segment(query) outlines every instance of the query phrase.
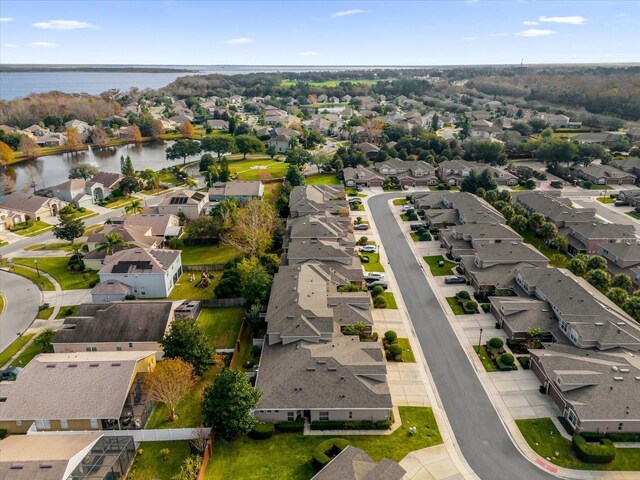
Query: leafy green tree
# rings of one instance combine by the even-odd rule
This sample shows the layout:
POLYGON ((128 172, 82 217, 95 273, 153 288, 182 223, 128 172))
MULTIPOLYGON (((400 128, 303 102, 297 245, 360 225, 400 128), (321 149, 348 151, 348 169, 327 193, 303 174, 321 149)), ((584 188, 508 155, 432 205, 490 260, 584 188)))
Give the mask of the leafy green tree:
POLYGON ((291 186, 295 186, 304 185, 305 181, 305 178, 299 167, 295 165, 290 165, 285 176, 285 180, 289 182, 291 186))
POLYGON ((313 160, 313 155, 309 152, 301 148, 295 148, 287 151, 285 161, 292 165, 298 165, 300 166, 309 163, 313 160))
POLYGON ((220 161, 222 155, 226 153, 233 153, 237 148, 236 141, 232 136, 222 135, 216 135, 214 136, 206 137, 202 139, 201 144, 202 150, 206 152, 213 152, 217 154, 218 161, 220 161))
POLYGON ((122 238, 121 234, 117 232, 112 233, 108 233, 104 234, 104 241, 97 244, 95 249, 99 252, 103 252, 107 255, 111 255, 117 247, 125 246, 128 244, 122 238))
POLYGON ((210 426, 226 440, 232 440, 250 431, 255 423, 255 419, 251 414, 251 409, 255 408, 261 396, 261 392, 251 386, 244 372, 230 369, 225 369, 215 378, 213 384, 205 389, 202 409, 205 425, 210 426))
POLYGON ((474 161, 494 165, 506 165, 507 157, 502 143, 480 140, 469 140, 464 143, 465 152, 464 156, 465 160, 474 161))
POLYGON ((223 158, 220 164, 219 175, 219 181, 222 182, 228 182, 231 177, 231 173, 230 169, 229 162, 226 158, 223 158))
POLYGON ((183 160, 183 166, 186 165, 186 157, 197 155, 201 150, 200 143, 196 141, 187 139, 177 139, 175 143, 168 148, 165 153, 167 159, 173 161, 182 158, 183 160))
POLYGON ((133 176, 135 175, 135 171, 130 157, 128 155, 127 157, 121 156, 120 161, 120 168, 122 175, 127 176, 133 176))
POLYGON ((242 289, 242 297, 246 298, 252 304, 264 304, 267 302, 272 285, 273 277, 267 273, 265 268, 256 257, 242 259, 238 264, 237 268, 240 274, 242 289))
POLYGON ((612 280, 612 286, 618 288, 622 289, 627 292, 632 286, 632 281, 628 274, 620 273, 614 276, 612 280))
POLYGON ((539 148, 535 151, 534 156, 535 158, 548 164, 549 165, 556 166, 560 163, 569 163, 573 161, 577 153, 577 147, 575 143, 559 138, 551 138, 551 139, 541 142, 539 148))
POLYGON ((132 175, 127 175, 121 180, 119 188, 125 195, 130 196, 134 193, 140 191, 142 188, 142 181, 134 174, 132 175))
POLYGON ((510 204, 506 204, 503 208, 500 209, 500 211, 507 221, 507 223, 510 222, 513 217, 514 217, 515 213, 511 205, 510 204))
POLYGON ((498 186, 496 181, 493 177, 491 173, 488 169, 484 169, 481 173, 478 178, 478 188, 483 188, 486 190, 495 190, 498 186))
POLYGON ((152 169, 149 168, 139 173, 139 178, 144 181, 147 189, 152 190, 159 188, 160 183, 160 179, 159 174, 152 169))
POLYGON ((84 222, 72 215, 59 214, 59 223, 53 227, 53 235, 58 239, 69 241, 72 245, 76 239, 83 236, 85 231, 85 226, 84 222))
POLYGON ((637 320, 640 319, 640 296, 633 295, 629 297, 627 301, 622 306, 623 310, 632 317, 637 320))
POLYGON ((593 270, 600 269, 605 270, 607 266, 607 262, 606 259, 601 256, 597 255, 596 255, 589 257, 589 258, 587 262, 587 266, 589 270, 593 270))
POLYGON ((546 241, 549 242, 555 238, 558 234, 558 229, 553 223, 549 222, 544 222, 538 230, 539 235, 546 241))
POLYGON ((538 230, 545 221, 545 217, 540 213, 538 212, 534 212, 531 216, 529 220, 530 226, 533 230, 538 230))
POLYGON ((476 193, 479 186, 479 181, 478 176, 473 169, 468 176, 464 179, 460 187, 462 192, 476 193))
POLYGON ((266 154, 272 159, 274 159, 274 158, 277 154, 278 153, 274 145, 269 145, 266 150, 266 154))
POLYGON ((34 343, 38 348, 40 352, 45 353, 53 353, 53 347, 52 343, 56 333, 52 328, 47 328, 40 332, 34 339, 34 343))
POLYGON ((87 180, 95 176, 98 172, 97 167, 87 164, 80 164, 71 168, 68 179, 77 179, 81 178, 82 179, 87 180))
POLYGON ((553 239, 552 243, 553 247, 557 249, 558 250, 564 250, 568 247, 568 242, 566 238, 561 236, 557 236, 553 239))
MULTIPOLYGON (((210 154, 209 153, 205 153, 205 154, 201 156, 199 163, 199 170, 200 172, 204 172, 208 171, 211 166, 215 166, 215 161, 214 157, 210 154)), ((203 142, 204 144, 204 139, 203 142)))
POLYGON ((264 147, 263 143, 256 137, 252 135, 246 134, 238 135, 235 139, 236 146, 238 151, 243 154, 243 158, 246 159, 246 155, 250 153, 260 153, 263 151, 264 147))
POLYGON ((208 337, 197 323, 195 319, 189 318, 176 318, 171 324, 169 331, 160 342, 163 349, 165 358, 180 358, 192 365, 196 375, 202 375, 210 363, 215 352, 215 350, 210 344, 208 337))
POLYGON ((129 214, 143 213, 144 207, 141 199, 133 199, 125 208, 125 212, 129 214))
POLYGON ((527 228, 528 220, 522 215, 516 215, 512 218, 511 223, 511 225, 513 229, 519 230, 523 230, 527 228))
POLYGON ((548 128, 549 124, 548 121, 545 120, 541 118, 534 118, 536 117, 529 119, 528 123, 532 129, 534 133, 538 133, 547 128, 548 128))
POLYGON ((613 153, 629 152, 631 145, 629 139, 623 135, 619 135, 612 143, 609 150, 613 153))
POLYGON ((523 136, 529 136, 533 132, 533 128, 532 127, 529 123, 521 121, 517 121, 519 122, 513 122, 512 125, 512 130, 517 132, 521 134, 523 136))
POLYGON ((613 287, 615 288, 610 288, 607 292, 606 296, 618 306, 622 306, 626 303, 628 299, 628 295, 626 290, 618 287, 613 287))
POLYGON ((610 287, 611 281, 611 276, 606 270, 598 269, 588 271, 585 277, 588 282, 600 290, 605 290, 610 287))

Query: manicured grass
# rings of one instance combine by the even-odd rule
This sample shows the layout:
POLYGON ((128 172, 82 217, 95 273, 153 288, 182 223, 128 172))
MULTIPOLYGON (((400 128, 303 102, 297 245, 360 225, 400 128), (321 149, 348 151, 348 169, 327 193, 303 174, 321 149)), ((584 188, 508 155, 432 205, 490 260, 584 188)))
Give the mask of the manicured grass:
POLYGON ((33 358, 43 352, 39 346, 32 342, 32 343, 25 348, 15 360, 11 363, 10 367, 20 367, 24 368, 33 358))
POLYGON ((230 308, 203 308, 198 318, 197 322, 202 328, 209 338, 212 345, 217 348, 234 348, 244 316, 244 308, 228 307, 230 308))
POLYGON ((128 478, 139 480, 171 480, 178 474, 184 461, 190 454, 190 447, 188 441, 161 441, 157 442, 141 442, 137 450, 143 454, 137 454, 132 465, 128 478), (171 452, 165 461, 160 454, 162 449, 167 449, 171 452))
MULTIPOLYGON (((316 474, 310 462, 314 448, 329 437, 323 436, 307 436, 297 433, 279 433, 267 440, 251 440, 245 435, 232 442, 225 442, 216 438, 213 455, 206 471, 206 480, 220 480, 230 478, 230 472, 233 472, 233 478, 249 479, 308 480, 316 474)), ((403 459, 409 452, 443 443, 430 407, 400 407, 399 409, 403 425, 389 435, 364 435, 360 436, 338 435, 338 437, 347 439, 353 446, 365 450, 376 462, 386 457, 396 461, 403 459), (415 435, 409 435, 409 429, 412 425, 418 429, 415 435)))
POLYGON ((4 311, 4 306, 5 302, 4 297, 0 292, 0 316, 4 311))
POLYGON ((34 334, 28 334, 26 335, 22 335, 19 337, 0 354, 0 367, 4 365, 25 345, 30 341, 34 334))
POLYGON ((596 200, 604 204, 612 204, 617 200, 614 198, 606 197, 597 197, 596 200))
POLYGON ((10 267, 10 272, 30 279, 43 291, 55 291, 55 288, 52 282, 48 279, 42 276, 38 277, 37 271, 17 265, 10 267))
POLYGON ((240 254, 235 248, 220 244, 218 245, 203 245, 185 246, 183 247, 181 256, 183 265, 217 264, 223 264, 233 259, 240 254))
POLYGON ((398 309, 398 308, 393 292, 386 291, 382 294, 386 300, 388 309, 398 309))
MULTIPOLYGON (((13 231, 13 233, 17 234, 21 236, 34 236, 45 232, 50 230, 54 227, 47 223, 40 221, 30 221, 31 225, 30 227, 13 231)), ((21 225, 20 223, 15 226, 21 225)))
POLYGON ((455 315, 463 315, 465 314, 462 308, 463 307, 458 304, 456 297, 446 297, 447 302, 455 315))
POLYGON ((352 188, 346 190, 346 195, 350 197, 353 197, 364 198, 368 195, 358 192, 354 189, 352 188))
POLYGON ((337 185, 341 184, 341 182, 336 175, 332 173, 326 174, 320 174, 306 177, 305 182, 308 185, 321 185, 319 184, 328 185, 337 185))
POLYGON ((640 213, 634 210, 633 211, 627 212, 625 213, 635 219, 640 220, 640 213))
POLYGON ((206 289, 198 286, 200 279, 200 272, 188 272, 184 272, 178 281, 175 285, 168 298, 176 300, 184 299, 193 300, 206 300, 215 298, 214 290, 221 277, 223 272, 212 272, 214 275, 214 279, 209 280, 210 284, 206 289), (189 282, 189 275, 193 273, 195 279, 193 282, 189 282))
POLYGON ((413 241, 418 242, 424 241, 428 241, 432 238, 430 234, 429 233, 427 237, 427 233, 424 237, 420 237, 416 232, 411 232, 410 235, 413 241))
POLYGON ((38 319, 48 320, 51 316, 53 312, 54 308, 55 307, 48 307, 44 309, 40 311, 39 311, 36 317, 38 319))
POLYGON ((405 198, 399 198, 393 200, 393 205, 406 205, 408 204, 408 200, 405 198))
POLYGON ((351 211, 365 211, 365 208, 363 204, 353 203, 351 203, 349 207, 351 211))
POLYGON ((360 255, 369 256, 369 263, 362 263, 364 270, 370 272, 385 272, 384 268, 379 262, 379 253, 364 253, 360 255))
POLYGON ((268 158, 251 159, 232 161, 228 164, 232 175, 237 174, 237 180, 257 180, 263 178, 283 178, 288 170, 289 164, 268 158))
POLYGON ((61 307, 57 314, 56 313, 55 319, 61 319, 77 315, 79 309, 79 305, 76 305, 72 306, 67 306, 61 307))
POLYGON ((123 208, 127 206, 134 200, 137 198, 122 197, 110 202, 105 204, 104 207, 114 209, 119 209, 123 208))
MULTIPOLYGON (((72 251, 72 244, 67 242, 62 243, 58 243, 38 244, 26 247, 25 250, 30 251, 47 251, 47 250, 51 251, 53 250, 72 251)), ((76 244, 83 245, 83 242, 76 242, 76 244)))
POLYGON ((493 372, 497 371, 497 369, 490 357, 490 355, 487 351, 485 346, 474 345, 473 347, 475 352, 477 353, 484 367, 487 372, 493 372))
MULTIPOLYGON (((67 268, 68 259, 65 257, 42 257, 38 259, 38 268, 52 276, 60 285, 63 290, 82 289, 92 288, 90 287, 99 281, 99 278, 96 271, 86 271, 82 273, 71 272, 67 268)), ((34 258, 16 258, 13 263, 34 268, 34 258)))
MULTIPOLYGON (((322 82, 297 82, 288 80, 284 80, 280 83, 282 87, 288 87, 296 85, 298 83, 304 83, 310 86, 317 87, 336 87, 339 83, 344 82, 349 82, 356 85, 372 85, 376 83, 381 80, 330 80, 322 82)), ((329 106, 336 105, 345 105, 337 103, 335 104, 330 103, 328 104, 324 104, 329 106)))
POLYGON ((0 239, 0 247, 3 247, 9 244, 8 243, 7 241, 1 241, 0 239))
POLYGON ((280 183, 270 183, 264 185, 265 189, 264 190, 264 195, 263 200, 269 203, 274 204, 276 203, 281 194, 283 185, 280 183))
POLYGON ((513 186, 509 187, 513 190, 518 191, 523 191, 532 190, 524 186, 519 186, 519 185, 517 186, 513 186))
MULTIPOLYGON (((589 190, 611 190, 614 188, 608 185, 601 185, 593 184, 589 190)), ((579 184, 580 187, 584 189, 587 189, 582 185, 584 184, 579 184)))
POLYGON ((239 352, 235 354, 237 357, 235 364, 235 369, 240 370, 244 370, 244 363, 253 359, 253 337, 250 329, 246 327, 240 339, 240 348, 239 352))
POLYGON ((401 346, 403 350, 402 356, 403 362, 410 363, 415 363, 416 361, 414 354, 411 349, 409 341, 407 338, 397 338, 397 344, 401 346))
MULTIPOLYGON (((518 233, 522 236, 525 243, 529 243, 537 249, 544 255, 550 258, 554 255, 559 255, 565 258, 568 263, 569 258, 566 254, 561 251, 551 248, 547 245, 543 239, 537 237, 534 231, 530 229, 525 230, 519 230, 518 233)), ((567 264, 562 264, 558 267, 563 267, 567 264)))
POLYGON ((440 276, 453 275, 452 268, 458 265, 457 264, 446 259, 440 255, 434 256, 428 256, 422 257, 428 265, 433 276, 440 276), (444 261, 444 266, 441 267, 437 265, 440 261, 444 261))
POLYGON ((616 448, 616 457, 610 464, 593 464, 582 462, 572 453, 570 441, 561 436, 551 419, 546 418, 539 419, 515 420, 518 427, 532 449, 543 458, 550 458, 552 463, 565 468, 585 470, 630 471, 640 471, 640 448, 616 448))
POLYGON ((176 407, 176 414, 178 418, 173 422, 168 421, 169 414, 168 410, 164 404, 160 402, 156 403, 144 429, 158 429, 198 427, 202 425, 203 420, 201 407, 204 389, 211 383, 219 371, 218 367, 210 367, 204 374, 176 407))
MULTIPOLYGON (((460 191, 460 188, 456 186, 451 186, 451 188, 447 191, 460 191)), ((439 190, 437 186, 432 186, 428 188, 430 189, 428 190, 433 191, 437 191, 439 190)))

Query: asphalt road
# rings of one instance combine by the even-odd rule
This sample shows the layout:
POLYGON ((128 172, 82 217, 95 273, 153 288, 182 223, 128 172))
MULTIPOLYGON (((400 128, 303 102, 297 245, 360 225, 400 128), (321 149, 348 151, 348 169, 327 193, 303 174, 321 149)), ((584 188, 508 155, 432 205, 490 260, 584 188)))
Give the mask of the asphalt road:
POLYGON ((0 351, 2 351, 15 341, 19 335, 30 326, 38 312, 38 307, 41 302, 41 293, 38 287, 31 281, 23 277, 0 270, 0 289, 5 299, 5 309, 4 313, 0 318, 0 351))
POLYGON ((539 480, 555 478, 532 464, 516 449, 458 340, 424 274, 406 241, 387 203, 390 198, 405 195, 389 194, 372 197, 368 203, 388 259, 401 292, 456 439, 465 458, 470 466, 482 480, 515 479, 539 480))

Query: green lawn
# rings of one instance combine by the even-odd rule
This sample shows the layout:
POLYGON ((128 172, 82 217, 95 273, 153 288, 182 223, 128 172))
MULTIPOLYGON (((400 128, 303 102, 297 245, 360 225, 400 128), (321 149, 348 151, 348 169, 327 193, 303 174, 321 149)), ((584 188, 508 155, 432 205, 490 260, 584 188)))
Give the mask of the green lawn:
POLYGON ((244 363, 253 359, 253 338, 251 330, 246 327, 240 339, 240 350, 237 354, 236 353, 237 357, 235 365, 235 369, 240 370, 244 370, 244 363))
POLYGON ((320 174, 306 177, 305 182, 308 185, 321 185, 319 184, 328 185, 338 185, 342 183, 334 173, 326 173, 324 174, 320 174))
POLYGON ((257 180, 263 178, 283 178, 288 170, 289 164, 268 158, 255 159, 251 159, 232 161, 228 164, 232 174, 237 174, 238 180, 257 180))
POLYGON ((606 197, 597 197, 596 200, 604 204, 612 204, 617 200, 614 198, 606 197))
POLYGON ((218 245, 203 245, 185 246, 183 247, 181 256, 183 265, 216 264, 223 264, 233 259, 240 254, 235 248, 220 244, 218 245))
MULTIPOLYGON (((86 271, 82 273, 71 272, 67 268, 68 259, 65 257, 42 257, 37 258, 38 264, 38 268, 52 276, 60 285, 63 290, 82 289, 92 288, 90 287, 99 281, 99 278, 96 271, 86 271)), ((14 258, 14 263, 25 266, 35 268, 34 258, 14 258)))
MULTIPOLYGON (((55 250, 72 251, 72 244, 67 242, 62 243, 58 243, 38 244, 26 247, 25 250, 30 251, 40 251, 55 250)), ((82 245, 81 241, 76 243, 82 245)))
POLYGON ((4 297, 0 292, 0 316, 3 313, 4 309, 5 299, 4 301, 4 297))
POLYGON ((365 208, 363 204, 353 203, 351 203, 349 207, 351 211, 365 211, 365 208))
POLYGON ((421 238, 416 232, 411 232, 410 235, 413 241, 417 242, 426 241, 430 240, 432 238, 430 234, 427 235, 429 235, 428 237, 426 236, 421 238))
POLYGON ((370 272, 385 272, 384 268, 379 262, 379 253, 364 253, 360 255, 369 256, 369 263, 362 263, 364 270, 370 272))
POLYGON ((399 198, 393 200, 393 205, 406 205, 408 204, 408 200, 405 198, 399 198))
POLYGON ((457 264, 446 259, 440 255, 434 256, 427 256, 423 257, 424 260, 428 265, 433 276, 440 276, 453 275, 452 268, 458 265, 457 264), (441 267, 437 265, 440 261, 444 261, 444 266, 441 267))
POLYGON ((199 316, 197 321, 209 338, 213 346, 217 348, 234 348, 244 316, 244 309, 236 307, 229 307, 227 308, 203 308, 199 316))
POLYGON ((532 449, 543 458, 550 458, 552 463, 565 468, 585 470, 636 471, 640 470, 640 448, 617 448, 615 459, 609 464, 591 464, 583 462, 574 455, 571 449, 571 442, 561 436, 551 419, 547 418, 525 420, 515 420, 518 427, 532 449), (560 453, 556 457, 555 452, 560 453))
POLYGON ((281 194, 283 185, 280 183, 270 183, 263 186, 265 187, 264 192, 264 196, 263 200, 271 204, 275 204, 281 194))
MULTIPOLYGON (((529 243, 541 252, 541 253, 549 258, 554 255, 559 255, 565 258, 568 263, 569 258, 566 254, 560 251, 555 249, 548 246, 543 239, 537 237, 534 231, 530 229, 523 230, 519 230, 518 232, 523 238, 525 243, 529 243)), ((557 265, 560 267, 564 267, 566 265, 557 265)))
POLYGON ((475 345, 473 348, 478 355, 484 367, 487 372, 493 372, 497 371, 497 369, 490 357, 490 355, 487 351, 485 345, 481 346, 475 345))
MULTIPOLYGON (((232 443, 216 439, 213 455, 209 463, 206 473, 206 480, 220 480, 232 477, 245 480, 264 480, 268 479, 289 480, 308 480, 316 474, 311 464, 311 459, 314 447, 330 437, 322 436, 307 436, 297 433, 280 433, 267 440, 251 440, 245 435, 232 443)), ((366 435, 358 436, 340 435, 339 437, 347 439, 353 446, 365 450, 376 462, 386 457, 398 462, 412 451, 443 443, 430 407, 399 407, 403 425, 390 435, 366 435), (417 426, 417 433, 412 436, 408 435, 410 426, 417 426)))
POLYGON ((368 195, 359 192, 355 189, 351 188, 346 190, 346 195, 351 197, 355 197, 364 198, 368 195))
POLYGON ((127 206, 134 200, 137 200, 134 198, 125 197, 121 197, 111 202, 105 204, 104 207, 114 209, 119 209, 123 208, 127 206))
POLYGON ((128 480, 172 480, 179 472, 184 461, 190 454, 190 447, 188 441, 162 441, 158 442, 143 442, 139 445, 137 454, 127 477, 128 480), (169 449, 170 453, 166 461, 161 457, 160 451, 164 449, 169 449))
POLYGON ((634 210, 633 211, 627 212, 625 213, 635 219, 640 220, 640 213, 634 210))
POLYGON ((40 311, 39 311, 36 318, 39 319, 48 320, 51 316, 53 312, 54 308, 55 307, 48 307, 44 309, 40 311))
POLYGON ((22 335, 19 337, 0 354, 0 367, 7 363, 11 359, 35 334, 28 334, 26 335, 22 335))
POLYGON ((523 191, 532 190, 524 186, 521 186, 517 185, 519 186, 515 186, 509 187, 513 190, 518 191, 523 191))
POLYGON ((67 306, 61 307, 57 314, 56 313, 55 319, 61 319, 77 315, 79 309, 79 305, 74 305, 76 306, 67 306))
POLYGON ((214 290, 221 277, 223 272, 212 272, 214 275, 214 279, 209 280, 210 282, 209 286, 205 288, 198 286, 200 279, 200 272, 184 272, 175 285, 168 298, 175 300, 185 299, 192 300, 206 300, 215 298, 214 290), (189 282, 189 274, 193 274, 195 278, 194 282, 189 282))
POLYGON ((204 374, 176 407, 176 413, 178 418, 173 422, 168 421, 169 411, 163 403, 157 402, 154 406, 153 410, 144 429, 158 429, 198 427, 202 425, 203 421, 201 406, 204 389, 211 383, 219 371, 216 367, 210 367, 204 374))
MULTIPOLYGON (((22 236, 34 236, 45 232, 50 230, 54 227, 47 223, 40 221, 30 221, 31 226, 23 229, 11 230, 15 233, 22 236)), ((23 224, 17 224, 14 228, 19 226, 23 224)))
POLYGON ((5 246, 9 244, 7 243, 9 242, 0 240, 0 247, 4 247, 5 246))
POLYGON ((41 348, 32 342, 30 345, 25 348, 15 360, 11 363, 10 367, 20 367, 24 368, 34 357, 43 352, 41 348))
POLYGON ((393 292, 385 291, 383 294, 387 302, 387 308, 390 309, 398 309, 398 308, 393 292))
MULTIPOLYGON (((614 188, 608 185, 603 185, 593 184, 589 190, 611 190, 614 188)), ((579 182, 579 186, 584 189, 586 189, 581 182, 580 184, 579 182)))
POLYGON ((416 361, 414 354, 410 346, 409 340, 406 338, 397 338, 397 344, 401 346, 403 350, 402 356, 403 362, 411 363, 415 363, 416 361))
POLYGON ((31 280, 43 291, 55 291, 55 288, 52 282, 48 279, 42 276, 38 277, 37 271, 17 265, 10 267, 9 272, 22 276, 31 280))
POLYGON ((464 312, 461 305, 458 304, 456 297, 446 297, 447 302, 455 315, 464 315, 464 312))

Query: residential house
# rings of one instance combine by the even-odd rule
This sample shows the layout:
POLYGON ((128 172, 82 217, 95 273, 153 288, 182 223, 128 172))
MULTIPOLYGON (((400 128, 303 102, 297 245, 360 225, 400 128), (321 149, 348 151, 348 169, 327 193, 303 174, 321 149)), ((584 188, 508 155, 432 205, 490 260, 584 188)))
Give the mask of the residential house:
POLYGON ((55 197, 63 201, 71 204, 78 208, 89 208, 94 204, 101 201, 105 198, 104 186, 101 184, 92 180, 89 181, 79 178, 68 180, 58 185, 54 186, 49 189, 55 197))
POLYGON ((28 363, 13 382, 0 382, 0 428, 12 434, 26 433, 32 427, 39 431, 49 431, 118 429, 131 425, 141 428, 150 412, 142 387, 144 375, 155 368, 156 360, 154 352, 117 352, 93 352, 40 354, 28 363))
MULTIPOLYGON (((491 296, 487 297, 491 305, 491 311, 500 327, 504 330, 509 339, 524 340, 529 338, 531 329, 537 329, 541 334, 543 339, 547 341, 558 341, 564 339, 564 334, 559 332, 558 321, 547 302, 537 299, 522 297, 491 296)), ((521 265, 516 265, 515 269, 524 267, 521 265)))
POLYGON ((514 197, 516 202, 524 206, 529 213, 539 212, 544 216, 546 221, 553 223, 559 229, 567 226, 571 224, 574 225, 578 223, 592 223, 596 221, 595 216, 596 212, 595 208, 582 208, 578 209, 572 208, 572 203, 570 199, 552 195, 548 192, 519 192, 514 197))
POLYGON ((39 220, 47 218, 56 217, 61 209, 67 204, 56 198, 51 198, 28 193, 18 192, 13 192, 5 197, 0 203, 0 208, 14 212, 24 214, 25 220, 39 220))
POLYGON ((367 453, 360 449, 349 445, 337 455, 319 472, 310 480, 333 480, 337 479, 344 480, 401 480, 405 477, 406 471, 397 463, 384 457, 380 462, 375 462, 367 453))
POLYGON ((136 446, 132 436, 108 436, 97 433, 62 433, 55 435, 12 435, 0 442, 0 477, 4 480, 86 480, 110 480, 125 477, 136 453, 136 446))
POLYGON ((598 185, 615 185, 632 184, 636 181, 636 176, 609 165, 593 165, 576 167, 575 171, 578 177, 598 185))
POLYGON ((606 223, 593 223, 582 222, 568 224, 566 227, 559 230, 559 234, 566 237, 568 241, 567 252, 572 255, 580 253, 595 254, 599 249, 601 244, 626 243, 637 243, 640 239, 636 236, 634 227, 630 225, 606 223))
POLYGON ((522 237, 510 227, 501 223, 493 222, 495 223, 471 223, 459 225, 455 225, 445 229, 441 229, 440 234, 441 241, 448 252, 456 259, 463 255, 472 255, 480 246, 490 244, 516 244, 522 242, 522 237))
MULTIPOLYGON (((104 265, 99 272, 100 282, 105 283, 111 281, 117 281, 129 287, 129 295, 133 295, 137 298, 167 298, 182 273, 181 250, 164 250, 133 248, 114 253, 105 259, 104 265)), ((95 290, 96 296, 93 301, 99 300, 104 295, 100 293, 101 285, 97 284, 92 291, 92 296, 95 290)))
POLYGON ((292 138, 297 138, 297 136, 292 134, 286 133, 282 133, 284 134, 279 134, 273 137, 268 140, 268 147, 273 147, 277 153, 283 153, 287 151, 291 143, 292 138))
POLYGON ((640 176, 640 158, 634 157, 630 158, 616 160, 612 160, 609 165, 614 167, 625 172, 630 173, 636 176, 640 176))
POLYGON ((491 133, 493 125, 493 123, 485 119, 479 119, 471 122, 470 137, 478 139, 487 139, 491 137, 491 133))
POLYGON ((593 132, 589 133, 583 133, 572 137, 572 141, 577 141, 575 142, 581 143, 596 144, 604 146, 609 146, 623 133, 605 132, 593 132))
POLYGON ((640 395, 638 395, 638 386, 640 375, 640 361, 638 355, 621 348, 610 351, 589 351, 562 345, 545 345, 544 349, 530 351, 531 355, 531 369, 560 410, 563 416, 577 432, 617 433, 622 432, 640 432, 640 395))
POLYGON ((51 133, 49 134, 35 137, 35 143, 40 147, 58 147, 62 146, 66 143, 67 139, 65 134, 59 133, 51 133))
POLYGON ((346 167, 342 170, 345 186, 350 187, 360 186, 371 187, 382 187, 386 178, 371 168, 365 167, 361 165, 357 165, 356 167, 346 167))
POLYGON ((286 233, 283 248, 287 250, 289 243, 307 241, 319 240, 329 242, 334 242, 339 245, 353 248, 355 244, 355 238, 353 232, 353 226, 350 217, 342 217, 318 215, 310 215, 310 216, 291 218, 287 221, 286 233))
POLYGON ((293 218, 308 215, 318 214, 348 216, 348 205, 344 188, 342 186, 328 185, 307 185, 294 187, 290 195, 289 205, 290 217, 293 218))
POLYGON ((34 124, 29 127, 28 127, 23 130, 25 133, 34 137, 42 137, 50 134, 51 132, 48 128, 39 126, 34 124))
POLYGON ((161 202, 157 206, 158 213, 163 214, 171 214, 179 217, 183 214, 186 219, 194 220, 198 218, 203 212, 209 200, 207 195, 203 192, 191 190, 182 190, 180 191, 167 194, 161 202))
POLYGON ((261 181, 257 180, 258 181, 239 181, 217 182, 212 185, 208 192, 208 198, 210 202, 216 202, 232 198, 239 202, 245 202, 257 199, 261 200, 264 196, 264 186, 261 181))
POLYGON ((570 117, 560 114, 541 113, 536 117, 543 119, 548 123, 551 128, 564 128, 569 127, 570 117))
POLYGON ((181 228, 179 225, 179 219, 176 215, 170 214, 147 213, 136 214, 111 218, 111 224, 117 226, 121 225, 125 227, 148 227, 148 235, 161 237, 168 239, 180 236, 181 228))
POLYGON ((377 146, 367 142, 363 142, 355 145, 354 149, 358 150, 364 153, 368 160, 374 160, 381 149, 377 146))
POLYGON ((229 129, 229 125, 227 121, 219 119, 213 119, 211 120, 207 120, 206 123, 208 126, 214 130, 223 131, 228 131, 229 129))
POLYGON ((441 181, 456 186, 460 186, 466 177, 470 175, 471 171, 475 171, 479 176, 484 170, 488 170, 498 185, 505 185, 510 186, 518 184, 518 177, 505 170, 494 167, 486 164, 475 162, 470 162, 463 160, 448 160, 439 164, 437 172, 441 181))
POLYGON ((24 213, 11 210, 10 209, 0 208, 0 232, 3 231, 8 230, 16 224, 24 222, 26 219, 24 213))
POLYGON ((617 199, 627 203, 631 206, 638 210, 640 209, 640 191, 636 190, 625 190, 620 192, 617 199))
POLYGON ((608 263, 607 270, 614 275, 619 273, 623 273, 629 276, 632 280, 634 288, 640 288, 640 243, 627 241, 623 242, 606 243, 600 244, 597 250, 597 254, 605 258, 608 263))
POLYGON ((403 161, 399 159, 393 159, 387 161, 378 163, 374 165, 374 169, 380 174, 398 181, 403 186, 417 186, 438 185, 438 178, 436 175, 436 169, 428 163, 424 161, 403 161))
MULTIPOLYGON (((80 304, 77 314, 66 318, 61 329, 57 330, 52 342, 55 353, 63 353, 105 351, 137 351, 154 352, 158 360, 162 358, 163 351, 160 343, 174 318, 174 310, 179 302, 163 301, 110 301, 104 302, 80 304)), ((111 300, 122 300, 120 297, 111 300)))

